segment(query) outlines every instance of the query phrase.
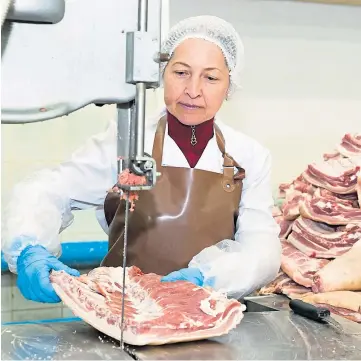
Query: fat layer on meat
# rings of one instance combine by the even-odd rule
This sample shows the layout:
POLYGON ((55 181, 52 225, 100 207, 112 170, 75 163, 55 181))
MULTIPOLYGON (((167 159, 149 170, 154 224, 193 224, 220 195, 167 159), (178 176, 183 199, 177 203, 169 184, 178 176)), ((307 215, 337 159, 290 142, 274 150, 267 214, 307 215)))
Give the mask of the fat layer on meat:
POLYGON ((320 222, 326 223, 330 225, 346 225, 350 223, 361 223, 361 210, 357 208, 343 204, 338 201, 315 197, 310 200, 302 201, 300 205, 300 213, 303 217, 308 218, 315 221, 320 222))
POLYGON ((330 260, 323 259, 319 259, 311 258, 301 252, 285 240, 282 243, 282 248, 281 265, 282 271, 286 273, 290 278, 300 285, 308 288, 312 286, 313 281, 313 277, 316 272, 327 264, 330 260))
POLYGON ((346 253, 330 262, 323 268, 316 273, 314 277, 312 289, 315 293, 346 290, 351 291, 361 291, 361 229, 358 237, 360 240, 346 253))
POLYGON ((310 257, 317 258, 323 258, 332 259, 345 253, 358 241, 360 228, 351 224, 340 230, 336 227, 329 226, 329 225, 311 220, 300 216, 292 225, 292 231, 287 240, 287 241, 300 251, 310 257))

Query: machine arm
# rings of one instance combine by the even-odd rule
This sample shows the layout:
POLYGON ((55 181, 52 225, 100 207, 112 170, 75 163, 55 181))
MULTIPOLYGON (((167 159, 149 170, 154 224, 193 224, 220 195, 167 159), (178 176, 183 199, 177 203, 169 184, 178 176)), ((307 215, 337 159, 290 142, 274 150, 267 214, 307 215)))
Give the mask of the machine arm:
POLYGON ((2 17, 2 24, 6 17, 7 21, 41 24, 55 24, 59 22, 63 19, 65 12, 65 0, 3 0, 2 9, 3 12, 2 17))
POLYGON ((159 87, 160 71, 159 63, 168 59, 167 54, 160 54, 160 44, 162 5, 162 0, 79 0, 75 1, 53 0, 9 0, 5 23, 2 29, 2 124, 20 124, 43 121, 67 115, 89 104, 116 104, 118 113, 118 147, 119 173, 126 168, 130 169, 134 174, 146 176, 147 184, 139 187, 117 186, 131 190, 150 189, 155 183, 156 173, 154 160, 144 153, 146 89, 159 87))

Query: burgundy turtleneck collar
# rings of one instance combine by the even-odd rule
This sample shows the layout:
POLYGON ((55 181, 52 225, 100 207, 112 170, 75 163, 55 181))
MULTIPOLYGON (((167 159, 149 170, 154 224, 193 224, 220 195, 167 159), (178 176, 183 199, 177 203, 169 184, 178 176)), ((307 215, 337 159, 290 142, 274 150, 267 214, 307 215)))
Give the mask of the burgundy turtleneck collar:
POLYGON ((169 136, 173 139, 180 149, 186 158, 191 168, 195 167, 202 155, 204 150, 209 142, 212 138, 214 134, 214 118, 213 118, 193 127, 183 124, 175 117, 171 113, 167 112, 168 130, 169 136), (192 138, 192 131, 194 132, 196 142, 193 146, 191 142, 192 138))

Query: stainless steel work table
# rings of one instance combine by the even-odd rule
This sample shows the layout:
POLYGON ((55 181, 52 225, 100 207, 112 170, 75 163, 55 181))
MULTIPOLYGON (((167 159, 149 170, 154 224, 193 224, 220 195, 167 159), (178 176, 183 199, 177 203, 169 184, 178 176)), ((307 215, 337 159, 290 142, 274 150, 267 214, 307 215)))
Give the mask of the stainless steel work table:
POLYGON ((352 360, 361 359, 361 325, 352 322, 339 317, 334 316, 342 325, 346 334, 340 333, 332 327, 314 322, 289 312, 288 305, 288 300, 281 296, 261 297, 247 299, 248 311, 239 326, 227 335, 211 340, 153 347, 135 347, 129 346, 125 352, 119 348, 119 343, 101 334, 83 322, 75 319, 69 322, 29 323, 10 324, 2 326, 2 344, 1 359, 23 360, 21 359, 35 360, 91 360, 102 359, 127 360, 134 359, 141 360, 198 359, 215 360, 228 359, 232 360, 253 359, 285 360, 296 359, 345 359, 352 360))

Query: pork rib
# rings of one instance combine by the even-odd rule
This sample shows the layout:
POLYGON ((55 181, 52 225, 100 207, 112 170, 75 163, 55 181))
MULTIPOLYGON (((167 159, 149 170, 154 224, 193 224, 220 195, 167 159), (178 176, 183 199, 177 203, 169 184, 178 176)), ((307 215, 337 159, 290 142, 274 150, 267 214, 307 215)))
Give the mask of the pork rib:
POLYGON ((307 169, 307 170, 302 173, 303 178, 315 186, 323 188, 335 193, 342 194, 354 193, 356 188, 357 179, 356 179, 361 167, 361 156, 350 157, 352 158, 332 159, 317 163, 310 164, 307 169))
POLYGON ((279 194, 281 198, 286 198, 284 199, 288 200, 290 196, 293 197, 293 195, 296 191, 298 194, 305 193, 312 195, 316 189, 316 187, 315 187, 304 179, 302 175, 301 175, 295 179, 292 183, 283 183, 279 185, 279 194))
POLYGON ((274 218, 282 216, 282 212, 280 208, 277 206, 273 206, 272 211, 272 215, 274 218))
POLYGON ((310 257, 319 258, 335 258, 350 250, 353 245, 361 236, 361 228, 358 227, 351 224, 347 225, 343 231, 338 231, 336 227, 332 227, 323 223, 316 222, 306 218, 300 217, 292 224, 292 231, 287 240, 287 241, 300 251, 310 257))
POLYGON ((358 203, 360 209, 361 207, 361 173, 358 177, 357 184, 357 186, 356 191, 357 189, 358 203))
POLYGON ((319 259, 311 258, 306 255, 298 250, 292 245, 286 241, 282 241, 282 248, 281 267, 284 272, 294 281, 298 284, 303 286, 307 288, 311 287, 313 283, 313 278, 316 272, 330 262, 326 259, 319 259))
MULTIPOLYGON (((133 345, 156 345, 197 340, 223 335, 227 333, 241 322, 245 306, 235 300, 227 299, 224 295, 196 286, 192 283, 183 281, 167 283, 161 283, 160 276, 153 274, 144 274, 135 266, 126 269, 125 324, 124 335, 124 342, 133 345)), ((52 271, 50 278, 56 292, 63 301, 76 315, 95 328, 111 337, 119 340, 121 335, 122 274, 122 267, 100 267, 78 278, 69 275, 62 271, 52 271)))
POLYGON ((334 150, 334 151, 326 153, 323 154, 323 158, 326 162, 327 161, 331 159, 338 159, 345 158, 336 150, 334 150))
POLYGON ((358 208, 358 204, 356 206, 357 196, 356 192, 344 195, 340 195, 321 188, 317 188, 317 189, 314 193, 313 198, 322 198, 325 200, 335 201, 335 202, 348 206, 356 208, 358 208))
POLYGON ((261 295, 279 294, 283 294, 289 297, 296 294, 304 294, 310 292, 310 289, 301 286, 296 283, 290 278, 281 270, 278 274, 274 281, 263 287, 259 290, 258 294, 261 295))
POLYGON ((300 205, 300 213, 303 217, 311 219, 315 221, 326 223, 330 225, 346 225, 350 223, 361 223, 361 210, 341 203, 337 201, 318 197, 314 197, 313 199, 309 200, 302 201, 300 205))
POLYGON ((305 199, 311 199, 316 189, 313 185, 304 180, 303 176, 300 176, 290 184, 281 184, 279 187, 280 197, 284 199, 281 209, 285 221, 292 221, 296 219, 299 215, 299 206, 301 202, 305 199))
POLYGON ((287 236, 291 233, 293 221, 289 221, 284 219, 284 216, 277 216, 273 218, 276 220, 274 221, 276 221, 280 228, 280 231, 279 238, 283 239, 289 237, 287 236))
POLYGON ((339 153, 346 157, 351 157, 359 155, 361 155, 361 134, 349 134, 349 133, 344 135, 340 144, 336 147, 339 153))
POLYGON ((313 279, 312 291, 316 293, 324 292, 349 290, 350 291, 361 291, 361 230, 359 227, 358 240, 348 252, 337 258, 329 263, 322 269, 316 273, 313 279))
POLYGON ((283 215, 284 219, 288 221, 293 221, 299 217, 300 213, 300 206, 303 202, 307 200, 311 200, 312 198, 313 197, 308 194, 299 194, 301 195, 296 195, 288 201, 284 203, 282 207, 283 215))

